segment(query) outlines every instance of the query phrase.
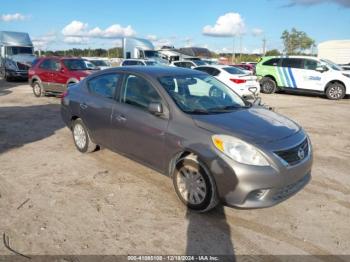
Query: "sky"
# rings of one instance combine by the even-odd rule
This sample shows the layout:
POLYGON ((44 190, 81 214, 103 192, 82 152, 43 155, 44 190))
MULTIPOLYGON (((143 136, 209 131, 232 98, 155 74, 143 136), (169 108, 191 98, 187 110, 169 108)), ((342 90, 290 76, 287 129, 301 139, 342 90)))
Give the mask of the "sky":
POLYGON ((1 0, 0 7, 0 30, 29 32, 36 48, 44 50, 57 50, 73 48, 109 48, 121 45, 121 38, 125 36, 132 36, 150 39, 155 46, 170 45, 177 47, 194 46, 205 47, 216 52, 232 52, 233 47, 237 53, 241 50, 246 53, 260 53, 263 45, 263 39, 266 39, 267 50, 274 49, 282 50, 283 46, 280 37, 285 29, 289 30, 294 27, 305 32, 318 43, 329 40, 350 39, 350 0, 207 0, 106 0, 91 1, 67 0, 52 1, 42 0, 1 0))

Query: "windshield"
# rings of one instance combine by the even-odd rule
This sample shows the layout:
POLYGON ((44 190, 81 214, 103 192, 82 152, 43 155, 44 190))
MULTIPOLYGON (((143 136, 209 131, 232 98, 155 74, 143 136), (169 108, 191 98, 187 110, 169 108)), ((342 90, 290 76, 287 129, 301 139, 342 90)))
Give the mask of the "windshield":
POLYGON ((149 50, 145 50, 144 53, 145 57, 148 58, 152 58, 157 57, 159 56, 157 51, 149 50))
POLYGON ((86 64, 84 60, 82 59, 65 59, 67 60, 63 60, 64 65, 68 68, 68 70, 74 71, 75 70, 87 70, 89 69, 86 64))
POLYGON ((101 60, 91 60, 90 62, 92 63, 96 66, 108 66, 108 65, 105 61, 101 60))
POLYGON ((196 60, 192 61, 194 63, 198 66, 206 65, 208 64, 204 61, 200 60, 196 60))
POLYGON ((246 107, 244 102, 241 97, 240 97, 225 85, 211 76, 200 74, 194 75, 166 76, 159 78, 159 81, 164 88, 183 112, 191 114, 214 114, 231 112, 231 111, 246 107))
POLYGON ((156 66, 158 63, 154 61, 145 61, 145 64, 149 66, 156 66))
POLYGON ((237 67, 223 67, 225 68, 221 68, 230 74, 244 74, 246 73, 239 68, 237 67))
POLYGON ((342 68, 340 67, 336 64, 329 60, 325 59, 321 59, 322 63, 323 62, 334 70, 338 71, 342 71, 342 68))
POLYGON ((12 56, 10 55, 27 54, 33 54, 33 48, 29 47, 21 47, 17 46, 13 46, 11 47, 7 47, 6 49, 7 55, 8 55, 12 56))

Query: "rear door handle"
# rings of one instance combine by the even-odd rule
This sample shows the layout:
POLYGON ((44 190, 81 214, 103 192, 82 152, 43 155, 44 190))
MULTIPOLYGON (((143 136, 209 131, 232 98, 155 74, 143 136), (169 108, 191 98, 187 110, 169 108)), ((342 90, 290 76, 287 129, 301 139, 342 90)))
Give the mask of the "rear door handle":
POLYGON ((127 120, 125 116, 121 115, 117 115, 119 116, 116 116, 116 120, 119 122, 125 122, 127 120))
POLYGON ((84 103, 80 103, 80 108, 82 109, 86 109, 89 107, 84 103))

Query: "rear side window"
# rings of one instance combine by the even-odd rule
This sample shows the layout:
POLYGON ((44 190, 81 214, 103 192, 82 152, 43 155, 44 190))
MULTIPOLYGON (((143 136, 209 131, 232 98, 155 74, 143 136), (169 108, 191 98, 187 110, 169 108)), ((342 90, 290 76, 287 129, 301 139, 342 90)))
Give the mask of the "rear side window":
POLYGON ((245 74, 244 71, 243 71, 240 69, 236 67, 226 67, 222 69, 224 70, 230 74, 245 74))
POLYGON ((303 59, 295 58, 284 58, 282 61, 282 67, 298 68, 302 68, 304 67, 303 62, 304 60, 303 59))
POLYGON ((122 99, 122 102, 128 104, 138 107, 142 109, 147 109, 150 103, 155 102, 161 102, 161 97, 151 84, 150 84, 144 79, 138 76, 133 75, 129 75, 126 80, 124 84, 122 99))
POLYGON ((264 66, 278 66, 280 61, 280 58, 273 58, 263 63, 264 66))
POLYGON ((199 67, 201 68, 197 68, 195 69, 209 74, 213 76, 216 76, 220 74, 220 70, 216 69, 217 68, 207 67, 199 67))
POLYGON ((53 59, 48 59, 46 60, 45 60, 41 63, 39 67, 42 69, 54 71, 58 71, 60 68, 60 63, 57 61, 53 59))
POLYGON ((89 81, 88 84, 89 91, 93 94, 106 98, 113 98, 117 87, 118 81, 120 79, 120 75, 116 74, 106 74, 104 75, 98 76, 89 81))
POLYGON ((37 65, 40 60, 41 59, 35 59, 32 63, 31 68, 32 66, 32 68, 36 66, 34 65, 37 65))
POLYGON ((129 66, 138 65, 138 61, 134 61, 130 60, 132 61, 124 61, 123 64, 125 66, 129 66))

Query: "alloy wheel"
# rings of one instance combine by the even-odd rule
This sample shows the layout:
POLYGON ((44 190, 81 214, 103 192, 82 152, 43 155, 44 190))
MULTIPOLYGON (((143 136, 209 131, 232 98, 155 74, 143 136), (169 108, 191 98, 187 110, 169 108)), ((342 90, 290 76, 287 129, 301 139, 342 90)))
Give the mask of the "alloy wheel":
POLYGON ((83 149, 86 145, 86 140, 87 142, 85 130, 81 124, 76 124, 74 127, 73 133, 75 142, 79 149, 83 149))

